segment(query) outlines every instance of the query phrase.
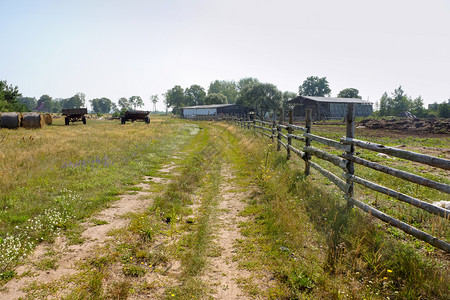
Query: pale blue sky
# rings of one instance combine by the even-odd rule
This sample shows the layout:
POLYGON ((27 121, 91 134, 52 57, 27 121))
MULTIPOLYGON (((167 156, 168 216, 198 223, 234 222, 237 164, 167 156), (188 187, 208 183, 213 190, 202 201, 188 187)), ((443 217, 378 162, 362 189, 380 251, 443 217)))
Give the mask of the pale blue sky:
POLYGON ((210 82, 216 80, 238 80, 244 77, 256 77, 261 81, 275 84, 282 91, 298 92, 298 87, 309 75, 327 77, 334 97, 342 89, 352 87, 359 89, 361 96, 375 103, 386 90, 389 94, 400 85, 412 97, 422 96, 426 104, 445 101, 450 98, 450 0, 379 0, 375 1, 353 0, 318 0, 314 1, 274 0, 257 1, 243 0, 176 0, 144 1, 135 0, 47 1, 0 0, 0 79, 17 86, 23 95, 38 98, 43 94, 48 94, 54 98, 67 98, 78 92, 84 92, 88 100, 105 96, 116 102, 120 97, 141 96, 146 103, 145 109, 151 109, 150 95, 159 93, 162 110, 162 94, 175 85, 185 88, 193 84, 199 84, 207 90, 210 82))

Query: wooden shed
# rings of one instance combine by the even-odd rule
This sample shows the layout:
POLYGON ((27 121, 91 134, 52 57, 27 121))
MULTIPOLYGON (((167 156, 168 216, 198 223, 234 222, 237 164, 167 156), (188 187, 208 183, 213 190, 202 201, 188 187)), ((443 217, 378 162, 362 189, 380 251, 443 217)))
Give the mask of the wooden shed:
POLYGON ((306 109, 312 109, 312 115, 314 121, 334 119, 342 119, 346 116, 347 103, 355 103, 355 117, 366 117, 372 115, 373 112, 372 103, 368 101, 356 98, 343 98, 323 97, 303 96, 299 96, 286 102, 289 104, 294 106, 294 110, 293 114, 295 119, 304 119, 306 114, 306 109))
POLYGON ((202 116, 212 116, 227 115, 246 116, 250 109, 244 106, 233 104, 216 104, 212 105, 204 105, 184 107, 182 108, 183 112, 183 118, 194 118, 202 116))

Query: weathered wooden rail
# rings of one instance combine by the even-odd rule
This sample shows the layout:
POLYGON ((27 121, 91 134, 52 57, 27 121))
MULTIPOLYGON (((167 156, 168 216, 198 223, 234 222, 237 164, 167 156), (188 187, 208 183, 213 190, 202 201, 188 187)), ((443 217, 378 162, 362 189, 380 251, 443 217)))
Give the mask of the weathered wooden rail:
POLYGON ((232 117, 225 118, 244 128, 251 129, 260 134, 270 138, 277 146, 279 152, 283 146, 286 150, 288 159, 291 159, 291 152, 299 156, 305 162, 305 176, 310 175, 310 168, 313 168, 336 185, 344 194, 349 204, 357 207, 375 217, 437 248, 450 252, 450 244, 393 217, 357 199, 354 195, 354 183, 374 191, 386 195, 440 217, 450 221, 450 210, 437 206, 355 175, 355 163, 362 166, 423 186, 437 190, 446 194, 450 194, 450 185, 432 180, 419 175, 414 174, 367 160, 357 156, 355 152, 356 147, 396 157, 417 163, 426 165, 445 170, 450 170, 450 160, 445 159, 399 149, 356 139, 355 136, 354 105, 348 103, 346 119, 346 136, 337 141, 316 135, 311 133, 312 123, 311 109, 306 111, 305 127, 292 124, 292 109, 289 113, 289 123, 283 124, 281 117, 278 123, 259 120, 254 120, 232 117), (341 177, 310 160, 313 156, 331 163, 344 171, 341 177), (311 145, 311 141, 344 151, 341 155, 332 154, 311 145), (293 140, 304 143, 303 148, 293 146, 293 140))

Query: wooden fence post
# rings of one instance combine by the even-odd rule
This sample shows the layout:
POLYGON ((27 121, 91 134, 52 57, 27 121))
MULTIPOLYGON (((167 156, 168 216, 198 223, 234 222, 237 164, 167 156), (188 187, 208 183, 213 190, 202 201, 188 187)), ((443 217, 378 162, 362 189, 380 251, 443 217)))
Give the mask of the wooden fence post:
MULTIPOLYGON (((355 107, 353 103, 347 103, 346 126, 346 139, 353 139, 355 136, 355 119, 354 121, 355 113, 355 107)), ((347 201, 350 201, 354 194, 354 183, 350 176, 354 175, 354 162, 349 160, 346 167, 347 171, 346 171, 349 176, 347 177, 346 181, 349 186, 348 191, 346 195, 347 201)), ((345 153, 348 155, 353 156, 354 152, 354 146, 352 143, 350 149, 345 153)))
MULTIPOLYGON (((306 124, 305 125, 306 129, 306 133, 311 133, 312 113, 312 109, 306 109, 306 116, 305 120, 306 124)), ((305 176, 309 176, 310 174, 310 163, 311 155, 307 152, 305 150, 305 156, 304 154, 303 158, 305 162, 305 176)), ((306 137, 305 144, 306 148, 307 147, 311 146, 311 142, 310 138, 306 137)))
MULTIPOLYGON (((291 150, 290 148, 292 144, 292 137, 290 136, 293 132, 293 130, 291 126, 289 126, 288 129, 288 144, 286 148, 287 152, 287 160, 289 160, 291 156, 291 150)), ((289 109, 289 125, 292 125, 293 123, 293 109, 291 106, 289 109)))
MULTIPOLYGON (((281 137, 281 127, 277 126, 277 151, 280 151, 281 149, 281 143, 280 145, 281 137)), ((284 110, 282 107, 278 124, 281 125, 283 124, 284 114, 284 110)))
POLYGON ((274 143, 275 139, 276 123, 276 112, 274 109, 273 113, 273 117, 272 126, 271 136, 272 144, 274 143))

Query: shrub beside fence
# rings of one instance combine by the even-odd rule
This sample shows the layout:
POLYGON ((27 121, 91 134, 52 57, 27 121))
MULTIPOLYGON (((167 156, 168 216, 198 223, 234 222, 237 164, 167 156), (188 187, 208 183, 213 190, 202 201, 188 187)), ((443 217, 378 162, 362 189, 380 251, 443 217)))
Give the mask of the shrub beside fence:
POLYGON ((355 154, 356 147, 385 154, 418 163, 450 171, 450 160, 399 149, 356 139, 355 136, 354 105, 348 103, 346 119, 346 136, 337 141, 312 134, 312 110, 306 110, 305 127, 293 125, 292 109, 289 113, 289 124, 283 124, 281 117, 277 125, 275 120, 271 122, 260 120, 255 120, 233 117, 224 118, 244 128, 253 128, 254 131, 272 139, 272 141, 277 143, 277 150, 286 149, 287 159, 291 159, 291 152, 297 155, 305 162, 305 176, 310 175, 310 168, 313 168, 336 185, 344 194, 348 203, 357 207, 375 217, 437 248, 450 252, 450 244, 393 217, 359 200, 354 197, 354 183, 358 184, 379 193, 384 194, 450 221, 450 210, 437 206, 408 195, 370 181, 356 175, 354 163, 411 182, 437 190, 446 194, 450 194, 450 185, 432 180, 424 177, 364 159, 355 154), (329 162, 343 170, 342 176, 345 180, 311 160, 312 156, 329 162), (339 156, 311 146, 312 141, 340 150, 345 151, 339 156), (304 143, 303 149, 299 149, 293 146, 293 139, 304 143))

